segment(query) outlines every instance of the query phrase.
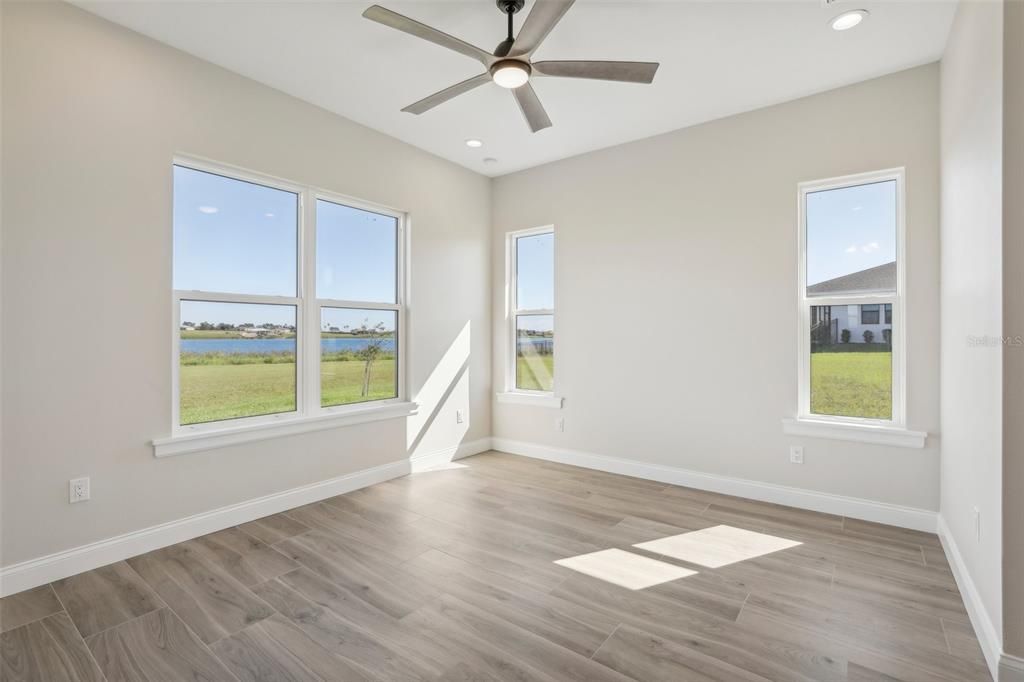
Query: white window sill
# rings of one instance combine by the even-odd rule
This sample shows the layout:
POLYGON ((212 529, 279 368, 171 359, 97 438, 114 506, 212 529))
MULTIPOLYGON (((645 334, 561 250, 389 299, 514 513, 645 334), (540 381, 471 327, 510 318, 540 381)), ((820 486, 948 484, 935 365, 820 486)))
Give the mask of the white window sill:
POLYGON ((563 398, 549 393, 537 393, 517 392, 510 391, 496 393, 498 403, 522 405, 555 409, 561 409, 563 405, 563 398))
POLYGON ((274 421, 181 433, 152 440, 155 457, 162 457, 207 450, 250 442, 376 421, 405 417, 416 414, 419 405, 413 402, 399 402, 382 405, 364 406, 343 411, 308 417, 292 416, 274 421))
POLYGON ((832 439, 919 449, 924 447, 928 433, 890 426, 871 424, 859 424, 807 418, 782 419, 784 434, 832 439))

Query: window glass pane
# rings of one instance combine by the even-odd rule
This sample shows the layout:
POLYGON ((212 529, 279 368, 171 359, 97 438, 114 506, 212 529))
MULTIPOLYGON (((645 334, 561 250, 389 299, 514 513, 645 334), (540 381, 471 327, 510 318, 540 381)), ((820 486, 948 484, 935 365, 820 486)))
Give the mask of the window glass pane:
POLYGON ((894 292, 896 288, 896 243, 897 225, 896 180, 808 193, 806 199, 807 296, 815 296, 878 292, 894 292))
POLYGON ((397 287, 398 221, 393 217, 325 201, 317 200, 317 297, 323 299, 395 303, 397 287))
POLYGON ((180 306, 179 380, 180 388, 180 421, 182 425, 294 411, 296 407, 296 306, 235 303, 218 303, 182 300, 180 306))
POLYGON ((397 322, 397 311, 337 308, 321 308, 321 404, 325 407, 393 398, 398 396, 397 322))
POLYGON ((840 306, 811 306, 810 410, 813 414, 890 420, 892 416, 892 324, 865 324, 858 309, 867 306, 844 305, 840 306))
POLYGON ((554 310, 554 233, 536 235, 516 238, 517 286, 517 310, 554 310))
POLYGON ((173 229, 174 235, 174 289, 263 295, 296 296, 296 278, 298 219, 298 196, 293 193, 174 165, 173 229))
POLYGON ((553 325, 554 319, 552 315, 525 315, 516 317, 517 350, 516 355, 516 388, 527 390, 553 391, 554 356, 553 351, 553 325))

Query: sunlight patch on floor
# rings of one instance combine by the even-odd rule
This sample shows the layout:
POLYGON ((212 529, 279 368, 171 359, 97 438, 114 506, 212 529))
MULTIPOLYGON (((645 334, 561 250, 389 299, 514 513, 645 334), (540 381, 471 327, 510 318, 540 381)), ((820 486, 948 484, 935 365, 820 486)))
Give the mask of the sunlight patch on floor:
POLYGON ((725 525, 720 525, 705 529, 636 544, 633 546, 653 553, 711 568, 716 568, 797 546, 803 543, 770 535, 737 528, 725 525))
POLYGON ((688 576, 695 575, 695 571, 618 549, 608 549, 555 561, 556 564, 628 589, 637 590, 688 576))

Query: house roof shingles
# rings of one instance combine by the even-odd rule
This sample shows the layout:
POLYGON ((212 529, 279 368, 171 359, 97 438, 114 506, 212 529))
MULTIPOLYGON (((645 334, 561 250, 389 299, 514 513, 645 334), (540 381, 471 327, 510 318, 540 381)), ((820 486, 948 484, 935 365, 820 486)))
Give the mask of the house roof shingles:
POLYGON ((888 263, 808 286, 807 295, 838 294, 845 294, 875 291, 896 291, 896 261, 888 263))

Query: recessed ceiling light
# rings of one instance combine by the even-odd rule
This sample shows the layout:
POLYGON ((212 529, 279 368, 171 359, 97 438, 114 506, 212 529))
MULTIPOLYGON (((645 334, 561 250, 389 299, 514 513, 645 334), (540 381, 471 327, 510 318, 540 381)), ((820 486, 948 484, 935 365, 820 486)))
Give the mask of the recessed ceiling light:
POLYGON ((479 148, 483 146, 483 142, 478 139, 467 139, 465 142, 466 145, 471 148, 479 148))
POLYGON ((499 161, 495 158, 491 157, 487 157, 483 159, 483 163, 490 165, 495 164, 499 161))
POLYGON ((217 207, 204 205, 197 208, 201 213, 208 214, 213 214, 217 213, 219 209, 217 207))
POLYGON ((840 31, 848 30, 860 24, 869 14, 867 10, 859 9, 842 13, 830 21, 830 23, 833 30, 840 31))

